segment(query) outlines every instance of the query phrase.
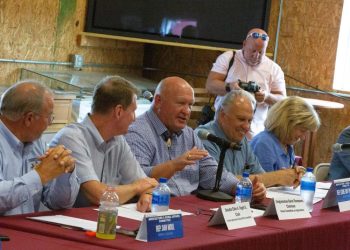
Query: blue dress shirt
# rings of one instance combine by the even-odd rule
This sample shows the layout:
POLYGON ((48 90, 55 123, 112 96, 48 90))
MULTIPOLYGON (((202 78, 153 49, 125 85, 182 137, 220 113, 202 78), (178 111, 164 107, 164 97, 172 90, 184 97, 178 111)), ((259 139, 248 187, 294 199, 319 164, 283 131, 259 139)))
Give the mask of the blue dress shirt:
MULTIPOLYGON (((73 156, 76 160, 76 168, 80 183, 94 180, 113 185, 129 184, 138 179, 146 177, 146 176, 139 164, 136 160, 123 136, 116 136, 108 141, 104 141, 98 130, 88 115, 87 115, 81 123, 73 123, 67 126, 58 132, 51 142, 52 145, 62 144, 67 148, 71 150, 73 156)), ((91 205, 83 193, 80 191, 74 207, 82 207, 91 205)))
POLYGON ((289 168, 294 165, 295 159, 294 148, 290 145, 287 146, 287 154, 283 149, 281 144, 277 137, 272 133, 266 130, 254 136, 250 144, 261 165, 266 172, 276 171, 277 170, 289 168))
MULTIPOLYGON (((329 175, 329 179, 332 180, 344 178, 349 178, 350 176, 350 151, 342 151, 340 152, 334 152, 333 155, 331 163, 329 175)), ((346 143, 350 143, 350 127, 348 127, 342 131, 337 141, 338 143, 342 144, 346 143)))
MULTIPOLYGON (((172 135, 170 144, 164 137, 164 133, 168 130, 165 126, 159 119, 152 109, 137 118, 134 123, 130 125, 128 133, 125 137, 137 159, 147 175, 150 175, 152 168, 157 165, 176 158, 194 147, 205 149, 201 141, 191 128, 187 126, 178 133, 172 135)), ((176 172, 168 182, 172 194, 178 196, 187 195, 196 190, 200 187, 206 189, 212 189, 215 184, 215 179, 217 168, 217 163, 213 157, 209 155, 192 165, 188 165, 181 171, 176 172)), ((230 194, 232 193, 232 188, 236 185, 238 181, 235 176, 224 169, 222 176, 220 190, 230 194)))
POLYGON ((23 214, 38 211, 41 201, 46 206, 52 209, 59 209, 72 207, 79 190, 79 186, 75 171, 71 174, 64 174, 55 179, 43 186, 37 171, 33 170, 34 165, 38 162, 37 158, 44 153, 44 146, 41 140, 37 140, 32 143, 23 143, 17 139, 15 135, 0 121, 0 215, 6 215, 23 214))

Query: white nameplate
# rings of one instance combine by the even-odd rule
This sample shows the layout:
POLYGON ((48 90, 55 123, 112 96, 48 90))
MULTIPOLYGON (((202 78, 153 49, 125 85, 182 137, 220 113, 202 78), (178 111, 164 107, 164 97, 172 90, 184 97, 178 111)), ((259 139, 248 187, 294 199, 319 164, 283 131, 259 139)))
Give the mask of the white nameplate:
POLYGON ((350 209, 350 178, 346 178, 344 179, 340 179, 334 180, 327 194, 323 203, 323 208, 326 208, 338 205, 339 209, 340 212, 349 211, 350 209))
POLYGON ((213 216, 209 221, 209 226, 221 224, 225 223, 228 229, 229 230, 247 227, 254 226, 256 225, 254 218, 253 218, 249 203, 247 202, 243 202, 245 203, 237 203, 233 204, 223 205, 217 210, 213 216))
POLYGON ((294 196, 282 197, 278 197, 274 198, 267 208, 264 214, 264 216, 275 215, 277 214, 279 220, 297 219, 300 218, 310 218, 311 216, 307 209, 305 204, 300 196, 296 196, 292 195, 294 196))

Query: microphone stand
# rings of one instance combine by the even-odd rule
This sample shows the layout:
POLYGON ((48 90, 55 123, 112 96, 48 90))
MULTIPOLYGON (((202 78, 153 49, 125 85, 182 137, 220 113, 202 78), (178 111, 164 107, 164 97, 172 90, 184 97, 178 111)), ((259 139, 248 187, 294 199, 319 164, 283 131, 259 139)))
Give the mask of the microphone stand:
POLYGON ((224 160, 226 152, 229 147, 220 147, 221 149, 219 161, 217 171, 215 183, 213 190, 199 190, 197 194, 197 197, 207 200, 215 201, 219 202, 220 201, 232 201, 233 197, 223 192, 219 191, 222 174, 224 166, 224 160))

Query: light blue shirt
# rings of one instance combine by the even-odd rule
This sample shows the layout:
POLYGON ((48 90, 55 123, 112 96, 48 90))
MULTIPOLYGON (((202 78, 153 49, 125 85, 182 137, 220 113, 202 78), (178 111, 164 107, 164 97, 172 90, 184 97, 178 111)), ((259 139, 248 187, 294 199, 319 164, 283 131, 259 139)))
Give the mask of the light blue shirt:
MULTIPOLYGON (((329 179, 332 180, 344 178, 349 178, 350 176, 350 152, 347 150, 339 152, 334 152, 333 155, 330 168, 329 175, 329 179)), ((342 131, 337 141, 338 143, 342 144, 346 143, 350 143, 350 127, 348 127, 342 131)))
MULTIPOLYGON (((123 136, 116 136, 108 141, 104 141, 96 127, 88 115, 81 123, 74 123, 67 126, 57 133, 51 142, 51 145, 63 144, 67 148, 71 150, 73 156, 76 160, 77 175, 81 183, 94 180, 109 184, 117 185, 122 184, 129 184, 138 179, 146 177, 146 176, 139 164, 136 160, 123 136)), ((90 203, 81 191, 74 206, 77 207, 90 206, 90 203)))
POLYGON ((280 142, 276 136, 272 133, 266 130, 254 136, 250 144, 253 149, 254 153, 257 157, 264 170, 268 172, 289 168, 294 165, 295 161, 295 156, 293 146, 287 144, 287 152, 284 151, 280 142))
MULTIPOLYGON (((245 165, 249 165, 249 170, 248 170, 250 174, 258 174, 266 172, 261 166, 258 160, 247 141, 246 136, 241 142, 241 150, 227 149, 224 160, 224 166, 227 170, 235 175, 242 175, 245 169, 245 165)), ((213 121, 203 125, 199 126, 195 131, 197 134, 198 129, 202 129, 206 130, 210 133, 226 140, 229 141, 223 131, 220 127, 217 121, 213 121)), ((203 140, 203 144, 208 151, 216 160, 218 163, 220 157, 221 149, 218 145, 213 142, 207 140, 203 140)))
MULTIPOLYGON (((137 118, 136 121, 129 126, 129 130, 125 137, 137 159, 147 175, 150 175, 152 168, 157 165, 176 158, 194 147, 205 149, 201 141, 191 128, 187 126, 178 133, 171 136, 171 145, 168 146, 162 135, 168 130, 151 109, 137 118)), ((183 170, 175 173, 168 182, 172 194, 178 196, 187 195, 196 190, 200 187, 206 189, 212 189, 215 184, 215 179, 217 168, 217 163, 213 157, 209 156, 195 162, 195 164, 186 166, 183 170)), ((222 176, 220 190, 232 195, 232 188, 236 185, 238 181, 233 174, 228 172, 224 169, 222 176)))
POLYGON ((64 174, 43 186, 40 177, 33 167, 38 162, 37 157, 44 153, 44 147, 41 139, 37 140, 32 143, 23 143, 17 139, 15 135, 0 121, 0 215, 7 215, 21 214, 35 212, 39 210, 41 200, 44 205, 52 209, 59 209, 72 207, 79 190, 79 186, 75 171, 71 174, 64 174))

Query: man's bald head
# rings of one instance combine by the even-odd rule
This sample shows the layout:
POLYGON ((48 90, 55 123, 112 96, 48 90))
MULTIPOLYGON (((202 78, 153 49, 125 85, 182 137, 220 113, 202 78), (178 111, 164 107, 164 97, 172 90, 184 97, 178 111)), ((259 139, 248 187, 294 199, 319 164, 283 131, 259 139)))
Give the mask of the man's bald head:
POLYGON ((265 54, 269 39, 267 34, 264 30, 257 28, 252 28, 247 34, 247 36, 243 43, 243 49, 242 47, 243 55, 248 65, 253 66, 260 64, 262 59, 265 54))
POLYGON ((160 81, 155 92, 155 96, 152 104, 153 110, 159 118, 171 133, 177 132, 186 126, 191 114, 191 108, 194 102, 194 94, 193 89, 189 83, 183 79, 179 77, 174 76, 172 77, 168 77, 160 81))
POLYGON ((25 114, 30 111, 37 113, 41 113, 43 107, 45 96, 53 96, 52 91, 40 83, 34 80, 24 80, 13 85, 6 90, 3 94, 1 98, 0 105, 0 109, 1 115, 5 116, 10 120, 15 121, 21 118, 25 114))

